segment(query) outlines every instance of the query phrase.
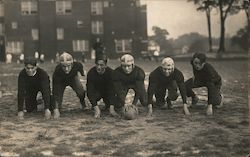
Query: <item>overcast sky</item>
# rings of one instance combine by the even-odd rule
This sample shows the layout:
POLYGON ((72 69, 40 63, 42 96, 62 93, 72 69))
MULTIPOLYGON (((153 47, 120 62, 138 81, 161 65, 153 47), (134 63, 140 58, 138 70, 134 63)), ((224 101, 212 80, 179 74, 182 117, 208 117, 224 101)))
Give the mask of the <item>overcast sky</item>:
MULTIPOLYGON (((158 26, 165 29, 170 33, 169 38, 177 38, 181 35, 192 32, 199 32, 200 34, 207 35, 207 22, 205 13, 196 11, 196 6, 190 2, 188 4, 187 0, 141 0, 141 4, 147 4, 148 36, 153 34, 152 30, 152 26, 158 26)), ((240 12, 239 14, 232 16, 228 16, 226 23, 226 35, 229 36, 236 34, 237 30, 244 27, 247 23, 247 19, 244 12, 240 12)), ((212 37, 219 37, 220 33, 220 28, 219 11, 214 10, 212 14, 212 37)))

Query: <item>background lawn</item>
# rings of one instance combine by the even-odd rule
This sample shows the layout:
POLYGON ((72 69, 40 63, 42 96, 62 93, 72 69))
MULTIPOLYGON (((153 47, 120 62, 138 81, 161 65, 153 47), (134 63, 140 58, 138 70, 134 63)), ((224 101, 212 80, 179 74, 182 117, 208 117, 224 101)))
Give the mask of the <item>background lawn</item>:
MULTIPOLYGON (((107 113, 103 111, 101 119, 93 119, 93 111, 80 111, 80 102, 71 88, 67 88, 64 95, 63 108, 60 119, 44 120, 43 112, 25 114, 25 120, 21 121, 17 120, 17 80, 18 74, 24 65, 16 64, 8 64, 0 63, 0 74, 1 88, 3 96, 0 100, 0 156, 21 156, 28 157, 32 156, 36 157, 45 156, 122 156, 185 156, 189 157, 193 156, 202 157, 245 157, 250 154, 250 130, 249 123, 250 115, 248 103, 248 73, 249 69, 248 62, 245 58, 245 60, 225 60, 221 61, 211 60, 210 62, 217 70, 221 75, 223 79, 224 107, 214 111, 214 116, 210 117, 206 116, 206 89, 203 88, 196 91, 201 99, 198 106, 190 109, 192 116, 184 116, 181 107, 182 102, 180 98, 174 104, 174 110, 162 110, 155 108, 153 118, 145 118, 146 108, 140 107, 140 114, 138 119, 130 121, 112 117, 107 113)), ((185 80, 192 76, 192 70, 188 60, 178 60, 175 65, 184 73, 185 80)), ((145 70, 147 76, 145 82, 147 86, 148 80, 148 74, 160 64, 153 61, 142 61, 140 60, 135 62, 145 70)), ((48 63, 39 65, 48 72, 51 78, 56 64, 48 63)), ((93 61, 87 61, 84 66, 87 72, 94 63, 93 61)), ((108 64, 113 68, 119 65, 118 60, 111 60, 108 64)))

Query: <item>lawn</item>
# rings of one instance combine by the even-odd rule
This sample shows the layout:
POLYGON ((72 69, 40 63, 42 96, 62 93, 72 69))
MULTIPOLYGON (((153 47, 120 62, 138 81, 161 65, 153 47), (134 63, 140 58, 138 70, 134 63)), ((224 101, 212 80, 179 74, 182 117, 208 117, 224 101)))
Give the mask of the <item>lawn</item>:
MULTIPOLYGON (((222 76, 223 80, 223 85, 222 89, 225 98, 223 108, 215 110, 214 115, 210 117, 206 116, 206 89, 200 89, 196 91, 201 99, 198 105, 190 110, 192 116, 184 116, 181 107, 182 102, 179 98, 176 103, 175 101, 173 110, 162 110, 155 108, 154 113, 152 118, 145 118, 146 109, 139 106, 140 112, 138 119, 129 121, 118 118, 114 118, 104 111, 100 119, 93 119, 93 111, 84 111, 80 110, 80 104, 78 99, 71 89, 67 88, 64 95, 63 108, 60 119, 55 119, 45 120, 42 112, 25 114, 25 119, 21 121, 17 119, 17 80, 18 74, 24 65, 16 64, 8 64, 0 63, 0 76, 2 96, 0 100, 0 156, 42 157, 43 156, 67 157, 82 156, 130 156, 148 156, 152 157, 156 156, 217 157, 245 157, 250 155, 250 129, 249 124, 250 116, 248 98, 248 62, 246 59, 238 60, 225 60, 221 61, 215 60, 210 61, 222 76)), ((184 73, 185 80, 192 76, 191 67, 188 60, 178 60, 175 65, 184 73)), ((145 70, 147 75, 160 64, 153 61, 144 61, 140 60, 135 62, 145 70)), ((38 65, 45 69, 51 77, 56 64, 47 63, 38 65)), ((86 72, 94 65, 94 61, 88 61, 84 65, 86 72)), ((109 65, 113 68, 119 65, 118 60, 110 60, 109 65)), ((148 77, 146 77, 145 82, 147 86, 148 77)))

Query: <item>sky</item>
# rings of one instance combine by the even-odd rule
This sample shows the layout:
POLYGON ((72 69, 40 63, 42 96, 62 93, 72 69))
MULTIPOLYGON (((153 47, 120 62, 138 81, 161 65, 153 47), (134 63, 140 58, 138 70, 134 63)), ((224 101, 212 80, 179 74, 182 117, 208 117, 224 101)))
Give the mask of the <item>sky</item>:
MULTIPOLYGON (((152 26, 158 26, 167 30, 169 34, 168 38, 172 38, 176 39, 181 35, 192 32, 197 32, 203 35, 208 36, 207 21, 206 17, 205 12, 201 12, 196 10, 196 6, 191 2, 187 2, 187 0, 141 0, 141 4, 147 4, 147 13, 148 31, 148 35, 153 35, 152 26)), ((236 15, 228 16, 226 20, 226 36, 234 36, 239 29, 244 27, 247 23, 247 19, 245 13, 242 11, 236 15)), ((220 37, 220 26, 219 11, 214 10, 211 15, 212 25, 212 37, 220 37)))

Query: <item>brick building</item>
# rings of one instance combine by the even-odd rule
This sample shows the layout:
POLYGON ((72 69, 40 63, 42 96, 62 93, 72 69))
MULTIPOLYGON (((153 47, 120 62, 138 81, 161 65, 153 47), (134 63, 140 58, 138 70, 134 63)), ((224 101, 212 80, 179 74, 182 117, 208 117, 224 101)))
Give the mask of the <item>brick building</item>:
POLYGON ((3 60, 6 53, 10 53, 17 56, 23 53, 26 55, 34 55, 35 51, 45 54, 46 58, 54 58, 57 52, 67 51, 71 52, 74 56, 79 57, 83 51, 87 55, 85 56, 90 57, 92 49, 92 46, 99 37, 105 48, 105 51, 110 58, 118 57, 123 53, 131 53, 136 56, 140 56, 141 51, 147 51, 147 29, 146 6, 140 4, 140 0, 0 0, 0 56, 3 60))

